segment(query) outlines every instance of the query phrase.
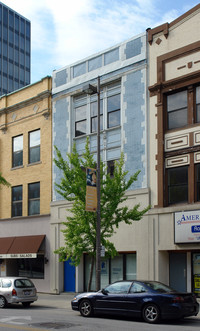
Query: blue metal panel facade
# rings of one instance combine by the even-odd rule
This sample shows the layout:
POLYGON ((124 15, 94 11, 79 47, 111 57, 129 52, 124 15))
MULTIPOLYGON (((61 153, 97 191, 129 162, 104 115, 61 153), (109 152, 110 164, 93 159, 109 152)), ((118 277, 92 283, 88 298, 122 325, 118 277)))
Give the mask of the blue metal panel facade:
MULTIPOLYGON (((101 133, 101 156, 104 162, 115 160, 119 159, 122 150, 125 156, 125 167, 129 174, 134 174, 137 170, 141 171, 137 182, 132 185, 131 189, 139 189, 147 187, 147 166, 146 143, 146 132, 147 128, 146 119, 146 91, 147 87, 146 82, 146 32, 117 46, 83 60, 75 64, 53 72, 53 88, 52 92, 53 96, 53 145, 56 145, 64 156, 70 151, 74 142, 76 143, 78 153, 81 155, 85 146, 86 136, 90 137, 90 147, 95 159, 97 149, 96 134, 91 132, 91 121, 90 104, 96 101, 96 96, 86 96, 81 94, 81 90, 84 85, 88 83, 95 85, 97 77, 99 74, 102 88, 101 96, 103 107, 103 130, 101 133), (108 111, 107 106, 109 97, 120 93, 120 123, 112 127, 108 127, 108 111), (76 108, 85 105, 86 112, 87 114, 85 118, 86 124, 85 129, 87 133, 80 136, 76 136, 75 127, 75 114, 76 108), (61 79, 57 80, 59 71, 61 79)), ((61 177, 57 168, 53 164, 53 180, 58 182, 61 177)), ((54 188, 53 200, 63 200, 55 192, 54 188)))
POLYGON ((129 173, 138 171, 139 169, 141 172, 137 181, 134 183, 132 189, 137 189, 146 187, 146 162, 143 161, 146 160, 145 147, 146 142, 144 138, 145 134, 146 127, 145 106, 145 101, 144 96, 145 86, 143 78, 143 70, 139 70, 134 72, 127 75, 127 78, 124 84, 124 100, 126 104, 125 115, 127 120, 124 124, 124 130, 126 139, 126 143, 124 145, 124 152, 126 156, 126 169, 129 173))

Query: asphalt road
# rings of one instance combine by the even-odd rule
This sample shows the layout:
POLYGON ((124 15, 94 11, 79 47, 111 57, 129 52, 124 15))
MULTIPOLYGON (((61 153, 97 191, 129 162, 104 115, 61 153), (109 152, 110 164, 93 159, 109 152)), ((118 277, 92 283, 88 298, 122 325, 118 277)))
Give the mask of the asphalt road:
POLYGON ((188 318, 181 321, 174 321, 162 322, 156 325, 150 325, 140 320, 135 320, 127 318, 101 316, 89 318, 84 318, 77 312, 71 310, 71 304, 70 304, 73 294, 50 295, 46 294, 39 294, 38 301, 34 303, 28 308, 24 308, 21 304, 17 305, 13 305, 1 310, 0 311, 0 331, 7 331, 16 330, 20 331, 27 330, 31 331, 54 330, 67 331, 65 330, 74 331, 133 331, 172 331, 170 330, 179 331, 199 331, 200 327, 200 314, 196 317, 188 318))

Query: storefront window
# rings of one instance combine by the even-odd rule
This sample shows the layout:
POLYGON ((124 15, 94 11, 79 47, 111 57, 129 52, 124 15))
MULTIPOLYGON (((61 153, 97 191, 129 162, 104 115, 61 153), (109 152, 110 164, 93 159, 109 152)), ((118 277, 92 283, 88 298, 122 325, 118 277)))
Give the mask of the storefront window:
POLYGON ((21 277, 26 277, 34 279, 44 279, 44 256, 38 256, 40 257, 29 259, 25 259, 27 258, 21 259, 17 259, 17 264, 18 276, 21 277))
POLYGON ((123 280, 123 257, 124 256, 121 255, 117 256, 113 259, 111 261, 111 283, 112 283, 118 280, 123 280))
POLYGON ((127 254, 126 257, 126 280, 135 280, 136 278, 136 254, 127 254))
POLYGON ((199 298, 200 296, 200 253, 194 253, 193 256, 193 291, 199 298))
MULTIPOLYGON (((136 255, 137 254, 134 253, 130 254, 120 254, 112 259, 109 259, 101 258, 101 288, 104 288, 109 284, 119 280, 129 280, 136 279, 136 255)), ((89 289, 88 288, 88 284, 90 275, 91 265, 91 258, 89 255, 85 255, 85 261, 84 265, 85 269, 85 290, 89 289)), ((96 280, 95 276, 96 272, 96 267, 94 263, 94 265, 93 274, 91 286, 91 290, 94 291, 96 290, 96 280)))

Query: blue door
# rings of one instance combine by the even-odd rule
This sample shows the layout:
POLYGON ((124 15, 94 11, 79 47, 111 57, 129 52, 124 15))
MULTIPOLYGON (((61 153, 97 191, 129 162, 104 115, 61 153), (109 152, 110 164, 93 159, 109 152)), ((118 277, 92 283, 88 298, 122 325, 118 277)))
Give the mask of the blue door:
POLYGON ((70 264, 71 261, 69 260, 64 262, 64 291, 67 292, 75 292, 75 267, 70 264))

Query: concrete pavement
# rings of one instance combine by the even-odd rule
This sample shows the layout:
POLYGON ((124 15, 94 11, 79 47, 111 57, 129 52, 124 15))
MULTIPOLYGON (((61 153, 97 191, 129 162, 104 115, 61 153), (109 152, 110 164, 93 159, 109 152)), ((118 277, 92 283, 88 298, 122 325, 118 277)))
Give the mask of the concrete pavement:
POLYGON ((71 301, 75 295, 77 293, 65 292, 64 293, 58 294, 54 294, 38 293, 38 300, 35 302, 39 305, 48 307, 61 308, 71 308, 71 301))

